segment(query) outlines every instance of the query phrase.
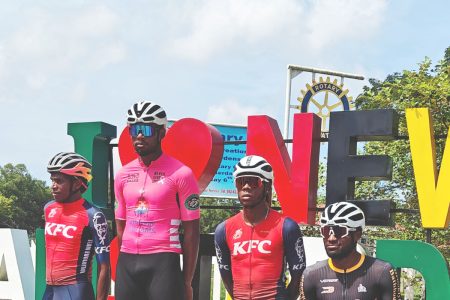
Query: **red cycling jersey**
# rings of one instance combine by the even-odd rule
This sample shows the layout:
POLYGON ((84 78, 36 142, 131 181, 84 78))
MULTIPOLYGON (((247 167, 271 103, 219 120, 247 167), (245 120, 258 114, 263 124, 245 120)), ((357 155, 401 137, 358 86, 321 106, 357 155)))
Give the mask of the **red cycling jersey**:
POLYGON ((299 226, 291 219, 285 217, 271 209, 266 219, 255 226, 248 225, 244 221, 242 212, 220 224, 216 229, 215 236, 215 244, 218 263, 222 278, 233 283, 233 299, 287 299, 285 271, 287 262, 291 276, 299 278, 306 266, 302 236, 299 226))
POLYGON ((48 285, 68 285, 83 282, 90 281, 91 277, 91 263, 94 250, 99 263, 108 263, 110 247, 109 245, 108 226, 104 214, 98 209, 82 198, 71 203, 62 203, 54 201, 47 203, 44 209, 45 221, 46 267, 46 281, 48 285))

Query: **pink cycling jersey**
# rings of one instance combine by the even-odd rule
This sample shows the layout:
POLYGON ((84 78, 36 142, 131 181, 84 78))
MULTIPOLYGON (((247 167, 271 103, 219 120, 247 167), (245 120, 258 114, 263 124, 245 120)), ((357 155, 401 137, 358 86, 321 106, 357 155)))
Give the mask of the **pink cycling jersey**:
POLYGON ((117 207, 115 213, 116 219, 127 221, 122 238, 121 252, 136 254, 148 254, 162 252, 169 252, 182 253, 179 237, 179 227, 182 221, 198 220, 200 216, 198 189, 197 182, 191 169, 172 157, 162 154, 159 158, 151 163, 148 167, 143 164, 139 158, 122 167, 115 176, 115 194, 117 201, 117 207))

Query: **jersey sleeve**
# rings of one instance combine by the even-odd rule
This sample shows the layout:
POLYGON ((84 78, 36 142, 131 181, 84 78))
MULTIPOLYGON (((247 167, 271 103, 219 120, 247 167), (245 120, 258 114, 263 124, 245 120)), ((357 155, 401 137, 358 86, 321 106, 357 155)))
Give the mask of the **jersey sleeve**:
POLYGON ((393 267, 388 263, 386 267, 383 271, 380 276, 379 284, 379 288, 381 292, 381 300, 394 300, 401 299, 400 291, 400 287, 398 278, 397 273, 393 267))
POLYGON ((114 182, 114 191, 116 202, 115 215, 115 219, 124 220, 126 220, 126 206, 123 194, 123 183, 122 178, 120 170, 119 172, 116 176, 114 182))
POLYGON ((191 169, 185 166, 180 171, 179 177, 177 181, 178 186, 177 195, 180 206, 181 221, 186 221, 198 219, 200 218, 200 212, 199 191, 196 179, 191 169))
POLYGON ((306 261, 302 234, 300 229, 297 223, 289 218, 285 218, 283 226, 283 242, 286 260, 288 262, 288 266, 290 273, 292 277, 296 276, 300 277, 304 270, 306 266, 306 261))
POLYGON ((99 209, 93 208, 91 213, 89 215, 89 225, 92 232, 93 239, 96 256, 98 263, 109 263, 110 253, 110 246, 109 231, 107 222, 104 214, 99 209))
POLYGON ((226 239, 226 230, 225 226, 226 222, 223 222, 217 226, 214 237, 215 243, 216 256, 219 268, 220 273, 223 281, 231 287, 233 281, 231 267, 231 259, 230 250, 227 244, 226 239))

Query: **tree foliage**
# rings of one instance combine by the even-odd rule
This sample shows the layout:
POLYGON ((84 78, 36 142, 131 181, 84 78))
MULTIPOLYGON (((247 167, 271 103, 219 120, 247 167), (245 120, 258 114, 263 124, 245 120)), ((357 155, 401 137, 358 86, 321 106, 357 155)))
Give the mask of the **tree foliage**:
POLYGON ((50 190, 43 181, 32 178, 24 164, 13 165, 7 164, 0 168, 0 224, 4 227, 26 229, 29 235, 34 235, 36 228, 43 225, 43 208, 46 202, 51 198, 51 194, 50 190))
MULTIPOLYGON (((371 86, 365 87, 363 93, 356 98, 356 108, 361 110, 380 109, 395 109, 399 115, 399 136, 408 136, 405 114, 405 108, 413 108, 428 107, 433 117, 437 163, 440 166, 447 133, 450 125, 450 47, 445 50, 444 58, 433 67, 430 59, 426 58, 418 66, 418 70, 408 70, 390 75, 383 81, 372 79, 368 80, 371 86)), ((359 182, 356 187, 355 196, 361 199, 395 199, 398 208, 418 209, 417 194, 408 139, 401 139, 391 142, 371 142, 365 143, 361 154, 382 154, 390 156, 393 160, 393 180, 380 182, 359 182)), ((425 231, 421 226, 419 215, 399 213, 396 217, 396 230, 384 229, 375 230, 370 234, 374 238, 391 238, 421 240, 425 240, 425 231)), ((449 229, 444 230, 433 230, 432 235, 432 241, 446 257, 450 259, 450 248, 448 244, 449 236, 449 229)))
POLYGON ((200 227, 201 233, 213 233, 218 225, 225 220, 230 217, 238 213, 241 209, 219 208, 208 208, 208 206, 240 207, 238 199, 207 198, 203 196, 200 201, 202 206, 200 223, 201 229, 200 227))

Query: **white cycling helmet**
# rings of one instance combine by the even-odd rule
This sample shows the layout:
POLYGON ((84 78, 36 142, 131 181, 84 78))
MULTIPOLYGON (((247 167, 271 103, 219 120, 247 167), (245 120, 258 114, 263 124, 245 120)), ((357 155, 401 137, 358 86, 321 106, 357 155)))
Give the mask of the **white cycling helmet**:
POLYGON ((142 101, 132 105, 132 107, 128 110, 127 117, 127 124, 143 123, 147 123, 147 124, 151 123, 164 126, 165 128, 167 125, 167 120, 166 113, 163 108, 159 105, 155 103, 148 101, 142 101))
POLYGON ((263 158, 259 156, 254 155, 250 155, 242 158, 234 168, 233 176, 235 180, 240 177, 247 176, 255 176, 260 178, 264 181, 268 182, 273 180, 273 171, 271 165, 263 158))
POLYGON ((356 228, 361 227, 363 230, 365 226, 365 217, 363 211, 357 206, 351 203, 347 202, 337 202, 326 207, 324 211, 321 216, 320 221, 321 226, 332 225, 339 225, 348 227, 352 228, 356 228))

